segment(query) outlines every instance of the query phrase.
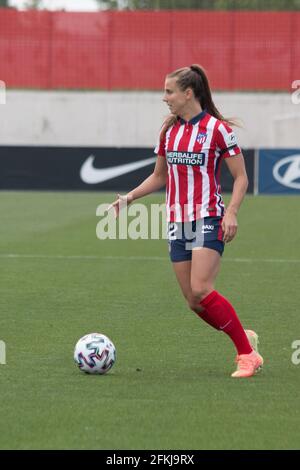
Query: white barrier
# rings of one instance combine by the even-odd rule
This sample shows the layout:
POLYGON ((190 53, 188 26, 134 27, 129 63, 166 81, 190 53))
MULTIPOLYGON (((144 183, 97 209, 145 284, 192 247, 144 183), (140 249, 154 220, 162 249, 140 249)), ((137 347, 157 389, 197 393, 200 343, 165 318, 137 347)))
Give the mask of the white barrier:
MULTIPOLYGON (((163 118, 168 114, 168 109, 162 101, 163 92, 107 92, 39 91, 28 91, 6 90, 6 106, 0 106, 0 145, 35 145, 68 146, 154 147, 163 118)), ((235 128, 241 146, 245 148, 276 147, 284 145, 291 148, 299 146, 299 134, 288 122, 280 132, 277 116, 300 114, 300 106, 292 102, 290 93, 214 93, 214 101, 224 116, 242 119, 243 128, 235 128)))

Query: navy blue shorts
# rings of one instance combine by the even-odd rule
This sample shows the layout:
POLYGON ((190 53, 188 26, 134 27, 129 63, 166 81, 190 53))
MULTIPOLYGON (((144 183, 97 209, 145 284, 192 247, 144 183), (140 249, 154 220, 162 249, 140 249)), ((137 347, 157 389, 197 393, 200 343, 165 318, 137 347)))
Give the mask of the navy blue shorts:
POLYGON ((212 249, 218 252, 222 256, 224 250, 223 233, 221 225, 222 221, 222 217, 205 217, 205 218, 190 222, 169 222, 168 227, 168 238, 170 257, 172 262, 188 261, 192 259, 192 250, 196 248, 204 247, 212 249))

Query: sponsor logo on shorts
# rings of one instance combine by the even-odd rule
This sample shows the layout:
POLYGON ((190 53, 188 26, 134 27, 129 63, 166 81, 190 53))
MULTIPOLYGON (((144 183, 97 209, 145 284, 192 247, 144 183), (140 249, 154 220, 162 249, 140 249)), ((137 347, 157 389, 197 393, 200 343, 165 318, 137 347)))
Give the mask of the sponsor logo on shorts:
POLYGON ((212 225, 204 225, 202 228, 202 232, 203 234, 208 233, 209 233, 214 230, 214 226, 212 225))

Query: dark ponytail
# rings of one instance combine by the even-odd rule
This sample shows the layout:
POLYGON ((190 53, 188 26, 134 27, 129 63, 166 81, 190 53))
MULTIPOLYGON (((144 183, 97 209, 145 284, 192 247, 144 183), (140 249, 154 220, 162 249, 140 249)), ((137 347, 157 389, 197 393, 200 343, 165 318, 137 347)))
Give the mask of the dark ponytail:
POLYGON ((221 114, 216 107, 212 99, 212 97, 208 79, 204 69, 200 66, 196 64, 190 65, 190 70, 198 76, 199 83, 195 88, 197 89, 194 90, 195 96, 199 101, 201 105, 202 109, 206 109, 207 112, 219 120, 226 121, 226 120, 221 114), (195 91, 198 93, 196 95, 195 91))

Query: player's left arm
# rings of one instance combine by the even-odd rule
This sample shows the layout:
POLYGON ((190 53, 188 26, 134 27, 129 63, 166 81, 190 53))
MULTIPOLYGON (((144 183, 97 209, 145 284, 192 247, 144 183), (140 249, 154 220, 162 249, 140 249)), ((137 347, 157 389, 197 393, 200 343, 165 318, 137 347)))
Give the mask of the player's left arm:
POLYGON ((248 179, 245 166, 244 158, 241 152, 239 154, 231 157, 225 158, 226 163, 232 176, 234 180, 232 193, 230 201, 224 215, 222 223, 222 227, 224 234, 223 238, 225 242, 230 242, 235 236, 237 232, 238 225, 237 221, 237 217, 238 211, 246 193, 248 185, 248 179))

